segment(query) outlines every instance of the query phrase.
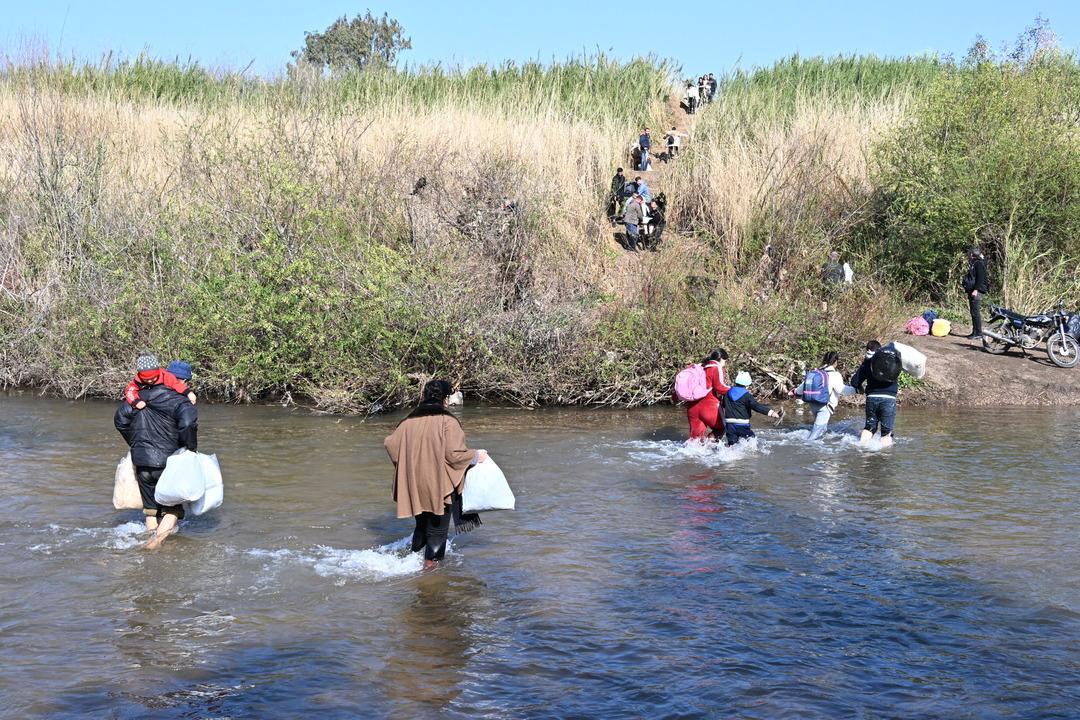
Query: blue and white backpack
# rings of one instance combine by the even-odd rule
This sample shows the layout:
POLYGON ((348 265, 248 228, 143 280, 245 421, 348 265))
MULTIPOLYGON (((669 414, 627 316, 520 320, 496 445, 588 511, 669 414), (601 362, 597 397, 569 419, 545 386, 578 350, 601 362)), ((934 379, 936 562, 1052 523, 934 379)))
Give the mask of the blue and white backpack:
POLYGON ((828 404, 830 399, 829 380, 828 372, 823 369, 819 368, 808 371, 805 376, 801 389, 801 394, 804 401, 822 404, 828 404))

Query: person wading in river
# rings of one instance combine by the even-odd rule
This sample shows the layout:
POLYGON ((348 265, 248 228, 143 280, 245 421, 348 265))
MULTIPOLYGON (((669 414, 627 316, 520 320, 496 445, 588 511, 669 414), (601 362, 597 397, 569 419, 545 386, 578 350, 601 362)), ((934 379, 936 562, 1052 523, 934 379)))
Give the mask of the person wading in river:
POLYGON ((863 392, 865 387, 866 400, 865 407, 865 425, 860 434, 860 444, 867 445, 880 427, 881 448, 889 447, 894 443, 893 435, 897 414, 897 396, 899 388, 897 381, 888 382, 875 378, 871 370, 871 362, 881 347, 880 341, 872 340, 866 344, 866 353, 860 366, 850 380, 850 385, 855 391, 863 392))
POLYGON ((385 439, 384 445, 395 468, 393 498, 397 504, 397 518, 414 517, 416 525, 412 540, 412 552, 424 551, 424 570, 433 569, 444 557, 451 517, 459 533, 471 530, 481 523, 477 514, 462 514, 461 493, 465 471, 471 466, 487 460, 487 451, 469 449, 460 422, 447 408, 452 388, 446 380, 431 380, 424 386, 420 405, 399 424, 393 433, 385 439))
POLYGON ((735 385, 728 390, 724 396, 723 403, 723 419, 725 426, 726 443, 729 447, 744 439, 754 438, 755 435, 751 427, 751 416, 754 411, 775 418, 781 417, 780 413, 758 402, 749 392, 749 388, 752 384, 752 377, 747 371, 740 371, 735 378, 735 385))
POLYGON ((804 398, 815 418, 813 427, 808 437, 808 441, 820 440, 827 431, 828 423, 836 409, 843 394, 845 385, 842 375, 835 369, 840 355, 835 351, 828 351, 823 356, 821 366, 809 372, 802 385, 792 390, 791 395, 804 398), (811 378, 821 372, 821 382, 814 383, 811 378), (809 397, 810 392, 814 392, 814 398, 809 397))
POLYGON ((723 416, 721 412, 721 403, 724 396, 730 388, 726 383, 725 367, 728 356, 726 350, 718 349, 712 351, 701 363, 705 371, 706 384, 709 391, 707 395, 690 403, 687 407, 687 415, 689 426, 690 439, 702 441, 711 433, 712 439, 718 440, 724 432, 723 416))
MULTIPOLYGON (((157 483, 167 463, 168 457, 182 447, 194 452, 197 448, 197 410, 187 397, 162 384, 139 389, 139 398, 146 406, 139 411, 125 400, 115 413, 114 424, 129 446, 146 518, 146 529, 153 533, 147 545, 147 549, 156 549, 175 529, 184 516, 183 506, 163 506, 156 502, 154 495, 157 483)), ((137 368, 160 368, 157 358, 147 352, 137 359, 137 368)))

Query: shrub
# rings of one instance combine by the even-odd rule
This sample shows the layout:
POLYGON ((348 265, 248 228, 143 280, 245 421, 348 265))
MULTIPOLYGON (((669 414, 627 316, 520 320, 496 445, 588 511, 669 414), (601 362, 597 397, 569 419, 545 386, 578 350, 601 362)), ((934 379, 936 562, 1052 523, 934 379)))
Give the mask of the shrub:
POLYGON ((911 283, 913 289, 939 299, 954 291, 966 265, 959 260, 966 245, 980 244, 989 252, 992 286, 1009 300, 1015 290, 1052 281, 1037 294, 1026 293, 1025 302, 1043 301, 1080 289, 1076 272, 1060 272, 1061 265, 1075 269, 1080 253, 1080 134, 1076 109, 1080 104, 1080 69, 1071 57, 1048 53, 1025 65, 984 60, 952 67, 906 122, 879 147, 874 175, 873 212, 864 230, 866 247, 889 277, 911 283))

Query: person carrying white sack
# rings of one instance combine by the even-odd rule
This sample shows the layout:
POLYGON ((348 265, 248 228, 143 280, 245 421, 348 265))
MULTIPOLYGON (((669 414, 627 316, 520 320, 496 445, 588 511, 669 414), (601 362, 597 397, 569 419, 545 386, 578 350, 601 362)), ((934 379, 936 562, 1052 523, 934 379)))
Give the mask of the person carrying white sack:
POLYGON ((827 431, 828 424, 839 403, 841 397, 844 393, 845 383, 842 375, 835 369, 840 355, 835 351, 827 351, 823 356, 821 366, 808 372, 803 384, 793 390, 791 394, 798 397, 802 397, 814 414, 815 421, 807 441, 815 441, 821 439, 827 431))
MULTIPOLYGON (((198 410, 186 397, 163 385, 156 385, 140 391, 139 398, 147 404, 144 409, 136 411, 127 401, 121 403, 114 416, 114 424, 129 446, 142 501, 147 531, 153 533, 147 544, 147 549, 156 549, 175 528, 184 515, 183 505, 163 506, 154 499, 155 489, 170 456, 181 448, 197 451, 198 410)), ((158 367, 157 358, 145 352, 137 361, 139 367, 158 367)))
POLYGON ((460 422, 446 407, 453 388, 446 380, 430 380, 423 389, 421 402, 383 442, 395 469, 395 475, 392 495, 397 505, 397 518, 413 517, 416 523, 412 541, 412 552, 424 551, 424 570, 434 569, 444 557, 451 518, 458 532, 468 532, 481 524, 478 513, 463 513, 461 495, 465 473, 469 467, 488 460, 487 451, 469 449, 460 422))

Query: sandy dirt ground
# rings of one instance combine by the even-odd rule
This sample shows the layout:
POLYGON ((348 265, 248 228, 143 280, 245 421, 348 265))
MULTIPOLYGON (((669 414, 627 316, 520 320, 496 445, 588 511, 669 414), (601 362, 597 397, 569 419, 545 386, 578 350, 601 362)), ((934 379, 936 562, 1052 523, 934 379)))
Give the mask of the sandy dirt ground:
POLYGON ((942 337, 925 336, 920 337, 899 333, 892 339, 915 347, 927 356, 926 386, 901 392, 901 401, 913 404, 938 404, 960 406, 1025 405, 1080 405, 1080 366, 1069 369, 1057 367, 1049 360, 1044 346, 1023 354, 1016 348, 1003 355, 992 355, 984 351, 980 342, 967 340, 957 335, 942 337))

